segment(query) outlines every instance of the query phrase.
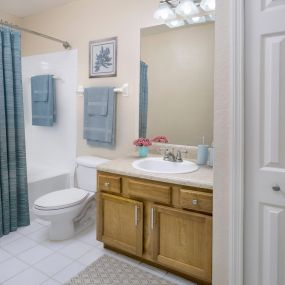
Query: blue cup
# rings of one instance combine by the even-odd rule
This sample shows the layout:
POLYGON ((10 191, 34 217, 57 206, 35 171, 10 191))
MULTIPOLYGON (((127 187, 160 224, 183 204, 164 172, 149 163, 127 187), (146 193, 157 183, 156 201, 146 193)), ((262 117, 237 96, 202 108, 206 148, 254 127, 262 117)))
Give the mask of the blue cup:
POLYGON ((203 165, 207 164, 208 158, 208 150, 209 146, 207 145, 198 145, 197 158, 197 164, 199 165, 203 165))

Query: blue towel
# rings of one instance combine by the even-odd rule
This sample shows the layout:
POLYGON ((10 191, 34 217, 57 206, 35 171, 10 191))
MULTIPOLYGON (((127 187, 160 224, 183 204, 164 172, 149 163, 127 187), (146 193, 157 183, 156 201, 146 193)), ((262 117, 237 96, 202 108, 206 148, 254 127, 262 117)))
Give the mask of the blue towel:
POLYGON ((86 139, 88 144, 100 147, 111 148, 115 146, 116 126, 116 96, 114 92, 114 88, 108 87, 94 87, 90 88, 86 88, 84 92, 84 139, 86 139))
POLYGON ((102 90, 102 91, 101 95, 99 92, 95 97, 92 93, 87 95, 88 97, 88 115, 91 116, 107 116, 108 112, 108 102, 109 98, 108 94, 108 90, 106 89, 107 90, 102 90))
POLYGON ((32 104, 32 125, 41 126, 52 126, 56 120, 55 99, 55 88, 54 79, 52 75, 38 75, 40 76, 35 76, 31 78, 31 82, 32 104))

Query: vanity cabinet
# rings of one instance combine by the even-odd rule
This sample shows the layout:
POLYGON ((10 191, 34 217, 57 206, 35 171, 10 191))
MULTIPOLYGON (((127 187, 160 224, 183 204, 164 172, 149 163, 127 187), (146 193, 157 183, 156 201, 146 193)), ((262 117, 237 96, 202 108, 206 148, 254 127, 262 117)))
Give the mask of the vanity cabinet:
POLYGON ((143 246, 143 203, 138 201, 133 200, 108 194, 102 193, 100 196, 100 202, 101 228, 100 239, 103 243, 113 247, 118 248, 127 252, 138 256, 142 256, 143 246))
POLYGON ((194 276, 203 280, 211 281, 211 261, 212 251, 211 247, 212 241, 212 217, 206 215, 168 207, 156 205, 154 207, 153 244, 153 258, 160 264, 172 268, 185 274, 194 276))
POLYGON ((212 250, 212 194, 211 190, 169 184, 167 183, 100 172, 98 173, 97 209, 97 239, 103 242, 104 246, 124 252, 142 260, 175 272, 195 281, 199 284, 211 284, 212 250))

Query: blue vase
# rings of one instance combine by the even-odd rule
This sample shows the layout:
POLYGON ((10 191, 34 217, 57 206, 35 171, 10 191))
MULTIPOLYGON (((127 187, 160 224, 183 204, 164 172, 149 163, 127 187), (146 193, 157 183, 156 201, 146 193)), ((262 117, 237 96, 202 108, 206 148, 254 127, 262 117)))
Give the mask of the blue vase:
POLYGON ((142 157, 147 157, 148 156, 149 148, 145 146, 141 146, 140 148, 139 146, 139 156, 142 157))

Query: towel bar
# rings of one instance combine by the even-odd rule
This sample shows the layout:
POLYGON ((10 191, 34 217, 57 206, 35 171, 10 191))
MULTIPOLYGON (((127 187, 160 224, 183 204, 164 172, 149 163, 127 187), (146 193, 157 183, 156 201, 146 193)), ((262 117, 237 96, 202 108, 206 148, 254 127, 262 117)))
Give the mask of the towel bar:
POLYGON ((115 88, 114 91, 116 93, 120 93, 124 95, 122 96, 128 96, 129 94, 129 87, 128 83, 124 83, 126 84, 123 84, 123 86, 119 88, 115 88))
MULTIPOLYGON (((130 84, 126 83, 121 86, 123 87, 118 88, 114 88, 114 92, 120 94, 121 94, 126 97, 129 96, 129 85, 130 84)), ((81 85, 79 85, 77 89, 77 93, 81 95, 79 96, 82 96, 84 92, 84 87, 81 85)))

